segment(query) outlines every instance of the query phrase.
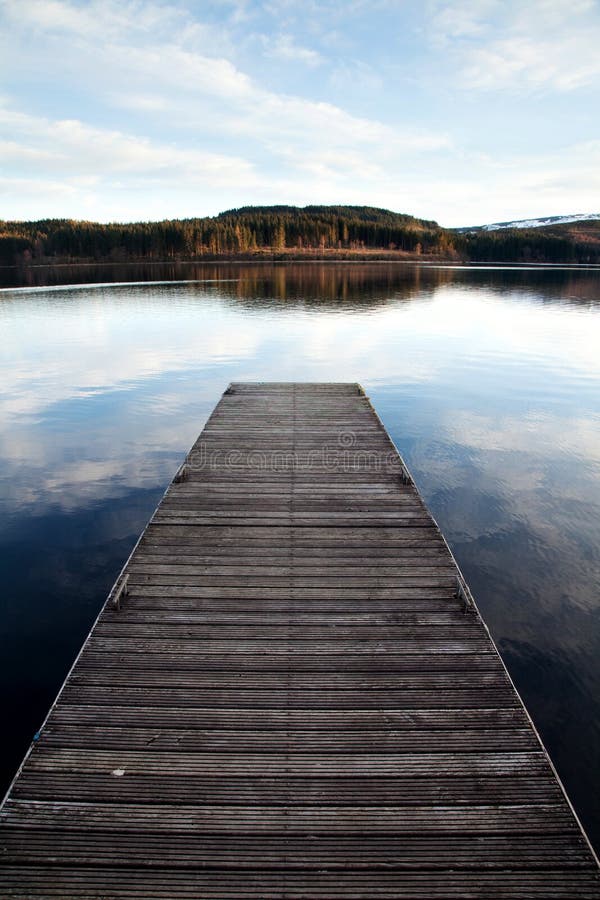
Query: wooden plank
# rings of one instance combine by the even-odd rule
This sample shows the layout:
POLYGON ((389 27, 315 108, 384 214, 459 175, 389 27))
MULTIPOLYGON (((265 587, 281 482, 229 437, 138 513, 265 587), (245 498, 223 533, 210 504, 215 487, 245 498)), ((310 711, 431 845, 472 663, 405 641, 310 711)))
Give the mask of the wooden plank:
MULTIPOLYGON (((138 669, 151 671, 157 669, 180 673, 187 670, 201 671, 274 672, 287 674, 294 672, 329 673, 337 671, 352 672, 379 672, 384 668, 389 674, 430 672, 434 673, 449 672, 457 676, 462 672, 497 672, 497 664, 487 651, 479 653, 443 653, 431 651, 414 654, 387 652, 385 658, 385 667, 381 665, 382 656, 373 654, 361 654, 340 652, 328 655, 313 653, 290 653, 283 651, 277 654, 260 652, 237 653, 234 646, 225 651, 203 656, 186 648, 180 648, 175 652, 166 652, 153 648, 144 653, 95 650, 87 646, 85 657, 80 658, 77 671, 72 677, 77 677, 80 670, 105 668, 115 670, 121 667, 131 670, 138 669)), ((178 684, 180 674, 176 676, 178 684)))
POLYGON ((201 575, 211 578, 234 577, 238 579, 258 576, 262 579, 273 577, 287 578, 293 577, 298 580, 311 580, 326 581, 330 578, 351 580, 366 579, 370 582, 374 579, 428 578, 428 581, 442 577, 456 578, 455 571, 448 560, 436 566, 430 566, 426 560, 419 559, 412 565, 379 566, 375 567, 366 565, 361 567, 305 565, 254 566, 250 564, 198 566, 193 564, 139 563, 130 565, 128 578, 133 584, 136 579, 158 576, 179 576, 196 578, 201 575))
POLYGON ((374 710, 356 709, 348 711, 244 709, 170 707, 165 709, 147 706, 133 707, 80 705, 74 706, 63 703, 54 708, 48 723, 49 729, 61 724, 80 724, 81 728, 97 724, 108 725, 120 722, 132 728, 142 727, 146 724, 153 727, 167 728, 244 729, 251 732, 262 729, 280 730, 284 728, 305 733, 327 729, 332 736, 342 738, 348 732, 364 730, 368 733, 395 732, 399 730, 444 731, 464 728, 485 731, 527 730, 532 735, 528 721, 521 707, 516 705, 506 709, 498 708, 453 709, 444 707, 431 710, 392 710, 380 707, 374 710))
POLYGON ((299 873, 292 869, 284 873, 268 871, 235 874, 229 870, 188 871, 123 868, 114 865, 103 869, 103 886, 94 890, 89 869, 54 867, 50 883, 48 869, 31 866, 29 870, 30 886, 24 893, 18 883, 23 871, 6 866, 6 897, 15 898, 48 897, 82 897, 103 899, 120 897, 154 898, 159 897, 201 897, 205 900, 224 900, 232 897, 262 900, 311 900, 315 898, 362 900, 366 897, 399 900, 419 897, 448 900, 485 897, 504 898, 559 898, 563 900, 598 898, 594 874, 586 871, 564 871, 558 875, 547 872, 515 873, 511 870, 491 873, 403 873, 402 878, 395 873, 379 873, 375 880, 372 873, 299 873))
POLYGON ((295 691, 291 690, 278 693, 271 690, 243 690, 239 688, 228 691, 208 690, 174 687, 158 687, 150 685, 140 688, 133 686, 115 685, 99 687, 86 683, 82 685, 68 685, 63 693, 65 701, 72 704, 151 706, 203 708, 210 707, 293 709, 411 709, 438 708, 442 704, 455 708, 506 707, 515 706, 515 701, 509 690, 457 689, 444 691, 430 690, 377 693, 356 690, 352 698, 343 693, 295 691))
POLYGON ((62 726, 54 720, 46 736, 47 746, 80 749, 98 749, 141 750, 152 753, 168 749, 179 753, 228 751, 234 746, 237 752, 288 752, 292 750, 301 752, 341 754, 358 750, 375 755, 388 752, 419 753, 442 750, 460 752, 466 743, 476 752, 486 752, 536 750, 535 741, 529 729, 485 729, 463 728, 459 730, 441 729, 394 730, 387 728, 376 731, 356 731, 332 735, 329 730, 307 731, 304 727, 279 729, 208 729, 199 723, 192 729, 149 727, 147 720, 142 727, 133 727, 125 723, 117 727, 111 719, 101 726, 91 725, 83 728, 80 722, 62 726))
POLYGON ((409 611, 397 612, 373 612, 364 610, 352 612, 323 612, 319 604, 314 612, 267 610, 260 605, 253 610, 231 612, 217 608, 207 611, 192 609, 180 612, 171 610, 168 606, 149 610, 139 610, 137 604, 128 612, 127 623, 123 623, 120 617, 109 610, 105 611, 98 627, 127 630, 131 627, 151 624, 155 626, 168 625, 174 627, 205 625, 216 626, 286 626, 298 629, 310 626, 327 626, 337 630, 360 626, 377 627, 387 629, 401 626, 405 628, 445 626, 464 627, 450 609, 443 608, 435 612, 409 611))
POLYGON ((390 606, 401 600, 427 600, 442 599, 452 603, 456 598, 456 590, 453 582, 429 587, 417 583, 413 585, 404 583, 400 586, 390 587, 367 586, 363 585, 351 586, 340 585, 317 588, 294 584, 290 578, 289 586, 272 586, 261 584, 252 585, 243 581, 238 586, 226 585, 205 585, 201 579, 195 584, 183 585, 129 584, 129 594, 130 598, 167 598, 174 601, 185 601, 188 597, 198 601, 204 598, 221 599, 229 598, 283 601, 300 600, 307 603, 312 600, 322 602, 329 600, 361 601, 365 603, 388 599, 390 606))
POLYGON ((177 867, 194 868, 226 867, 236 869, 284 868, 342 870, 420 870, 423 856, 429 859, 432 868, 439 870, 526 870, 551 868, 561 856, 561 864, 570 868, 586 867, 587 849, 582 840, 563 856, 563 838, 560 834, 522 835, 517 844, 505 835, 426 835, 415 837, 369 839, 341 836, 335 840, 262 836, 257 838, 251 836, 207 835, 200 841, 191 835, 152 834, 115 834, 97 831, 90 845, 76 829, 62 829, 57 838, 51 830, 42 830, 32 835, 25 848, 22 844, 22 830, 8 827, 4 833, 6 861, 10 864, 43 864, 49 853, 58 851, 68 865, 109 865, 120 859, 127 859, 141 868, 177 867))
MULTIPOLYGON (((302 690, 310 692, 323 691, 331 692, 364 690, 379 691, 440 690, 469 688, 473 689, 508 688, 509 683, 504 674, 496 669, 490 671, 474 670, 443 672, 417 671, 412 673, 380 672, 328 671, 319 677, 314 673, 292 672, 283 682, 280 673, 256 671, 252 673, 236 671, 220 671, 212 667, 208 669, 197 669, 191 672, 179 671, 177 678, 177 687, 212 688, 234 688, 241 691, 260 689, 278 691, 302 690)), ((122 664, 109 673, 102 669, 86 669, 85 673, 73 674, 71 683, 141 686, 164 685, 164 673, 153 672, 149 666, 139 672, 122 664)))
MULTIPOLYGON (((9 798, 4 805, 0 817, 3 823, 29 831, 45 828, 77 827, 86 831, 92 840, 96 831, 114 830, 125 833, 142 833, 147 830, 157 834, 172 833, 214 834, 325 835, 353 834, 368 836, 385 835, 460 834, 530 835, 557 834, 572 835, 579 840, 581 833, 571 812, 564 803, 538 804, 472 804, 397 805, 384 803, 380 805, 300 806, 240 805, 233 814, 228 806, 182 803, 176 806, 160 804, 110 803, 15 800, 9 798)), ((565 839, 565 847, 571 843, 565 839)))
POLYGON ((598 865, 475 607, 465 609, 460 572, 386 432, 358 384, 235 384, 225 392, 137 545, 115 586, 126 585, 118 609, 107 602, 0 811, 0 881, 2 897, 161 898, 396 898, 599 898, 598 865))
POLYGON ((538 776, 492 773, 487 777, 475 774, 426 776, 414 775, 405 780, 386 775, 368 778, 358 776, 312 775, 292 776, 237 774, 228 772, 224 775, 188 773, 184 777, 163 772, 146 773, 138 772, 115 776, 109 773, 54 770, 41 772, 31 771, 24 774, 15 787, 14 798, 42 803, 54 800, 58 789, 64 803, 118 803, 174 805, 185 804, 211 804, 229 807, 229 816, 234 818, 239 805, 282 806, 295 810, 309 805, 337 809, 360 804, 371 807, 375 816, 377 807, 393 805, 431 807, 439 804, 476 806, 483 791, 488 803, 511 805, 528 803, 532 808, 560 802, 560 791, 555 782, 538 776))

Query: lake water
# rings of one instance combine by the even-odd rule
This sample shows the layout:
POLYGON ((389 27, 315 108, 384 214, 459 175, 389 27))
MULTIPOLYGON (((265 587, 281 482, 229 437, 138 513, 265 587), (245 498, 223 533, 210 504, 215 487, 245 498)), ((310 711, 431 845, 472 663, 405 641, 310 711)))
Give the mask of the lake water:
POLYGON ((0 550, 2 561, 0 684, 5 735, 0 747, 0 782, 6 787, 65 676, 118 571, 179 464, 227 384, 233 380, 359 381, 366 389, 445 534, 591 839, 600 846, 600 271, 565 269, 418 267, 388 264, 316 264, 59 268, 0 271, 6 285, 33 285, 0 291, 0 550))

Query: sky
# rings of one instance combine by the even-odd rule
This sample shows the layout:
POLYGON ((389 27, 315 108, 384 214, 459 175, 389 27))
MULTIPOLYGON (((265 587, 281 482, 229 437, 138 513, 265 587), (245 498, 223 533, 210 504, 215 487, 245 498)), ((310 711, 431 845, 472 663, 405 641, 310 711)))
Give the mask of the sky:
POLYGON ((0 219, 74 218, 101 221, 125 221, 204 216, 248 204, 367 204, 434 220, 451 227, 540 216, 600 212, 600 2, 596 0, 264 0, 149 1, 145 0, 0 0, 0 219))

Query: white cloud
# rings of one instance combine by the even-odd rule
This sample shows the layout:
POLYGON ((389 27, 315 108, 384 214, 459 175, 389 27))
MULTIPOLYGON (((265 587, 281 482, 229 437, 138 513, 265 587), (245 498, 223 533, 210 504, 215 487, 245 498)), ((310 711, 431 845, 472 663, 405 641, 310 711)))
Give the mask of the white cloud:
MULTIPOLYGON (((292 140, 304 145, 335 147, 363 143, 377 148, 376 152, 401 151, 433 151, 447 148, 450 142, 447 135, 436 130, 409 128, 351 114, 330 102, 313 100, 263 88, 228 60, 190 51, 175 44, 165 42, 159 46, 151 45, 138 48, 126 48, 120 45, 104 47, 106 65, 127 87, 124 91, 112 92, 109 97, 119 105, 140 111, 137 105, 141 90, 144 108, 161 110, 166 121, 172 119, 179 127, 200 128, 213 135, 245 137, 260 141, 268 141, 271 150, 292 140)), ((298 50, 286 43, 287 53, 298 50)))
POLYGON ((174 4, 146 2, 139 0, 92 0, 81 5, 65 0, 31 0, 25 5, 18 0, 3 0, 4 14, 14 28, 19 29, 25 24, 30 32, 38 32, 46 36, 57 36, 63 40, 66 36, 109 41, 122 40, 124 33, 132 44, 139 38, 155 38, 157 33, 182 32, 188 38, 204 33, 213 40, 215 33, 190 20, 184 9, 174 4))
POLYGON ((463 69, 463 80, 466 87, 483 89, 496 89, 500 88, 527 89, 550 86, 560 91, 568 91, 591 84, 600 76, 600 57, 597 52, 600 39, 600 28, 595 33, 573 32, 563 37, 542 39, 515 35, 493 42, 486 46, 472 50, 463 69))
MULTIPOLYGON (((12 177, 0 177, 0 195, 16 198, 39 200, 40 196, 49 200, 59 199, 69 194, 76 195, 79 190, 75 184, 62 181, 56 181, 46 178, 25 178, 10 176, 12 177)), ((11 218, 10 213, 4 218, 11 218)))
POLYGON ((592 85, 600 79, 600 22, 597 5, 591 0, 530 0, 526 3, 516 2, 499 3, 494 0, 463 0, 452 5, 434 3, 430 10, 433 40, 438 45, 446 46, 457 67, 461 86, 465 89, 526 91, 547 89, 565 92, 592 85))
POLYGON ((438 44, 444 44, 452 40, 466 38, 470 39, 480 37, 488 32, 490 28, 489 19, 498 9, 498 0, 463 0, 459 3, 445 4, 433 3, 430 13, 432 20, 432 36, 438 44))
POLYGON ((371 99, 376 93, 384 91, 384 78, 373 67, 360 60, 353 59, 337 62, 329 78, 329 84, 339 91, 351 91, 353 95, 360 94, 371 99))
POLYGON ((0 162, 29 161, 38 167, 43 164, 46 172, 63 173, 70 183, 75 177, 92 176, 94 180, 103 175, 117 176, 127 174, 134 177, 151 176, 172 179, 174 175, 196 181, 209 181, 213 185, 222 182, 230 184, 232 179, 246 183, 252 176, 252 166, 246 161, 237 157, 153 143, 148 139, 93 127, 76 120, 53 121, 0 107, 0 126, 10 131, 17 140, 0 142, 0 162))
MULTIPOLYGON (((52 63, 53 77, 64 79, 77 72, 78 88, 93 96, 101 85, 101 102, 108 105, 109 118, 125 120, 124 111, 132 113, 125 127, 98 126, 78 117, 39 116, 18 111, 6 104, 0 110, 0 127, 11 137, 0 146, 0 158, 12 174, 4 185, 5 195, 13 184, 16 205, 19 182, 38 183, 40 205, 45 195, 43 183, 64 180, 66 195, 80 187, 74 179, 94 176, 98 181, 94 195, 88 182, 85 194, 72 195, 67 210, 40 210, 40 214, 76 215, 77 195, 89 216, 96 205, 98 218, 155 217, 153 203, 165 203, 154 194, 157 186, 189 194, 201 189, 194 211, 164 209, 162 215, 201 214, 244 202, 320 202, 313 183, 307 188, 306 177, 318 178, 324 191, 339 190, 339 197, 361 193, 361 184, 382 181, 385 171, 407 169, 423 155, 449 151, 451 144, 448 134, 353 114, 331 102, 315 100, 264 87, 220 53, 226 38, 212 45, 210 27, 195 22, 183 9, 143 3, 92 3, 80 8, 64 0, 36 0, 18 8, 13 0, 8 0, 6 8, 16 36, 37 33, 41 65, 52 63), (144 211, 121 213, 131 205, 113 197, 114 213, 105 213, 98 198, 109 191, 136 191, 146 184, 155 196, 146 198, 144 211), (172 134, 172 141, 156 137, 158 123, 160 135, 172 134), (219 189, 224 190, 221 203, 216 199, 219 189)), ((269 51, 313 65, 320 61, 317 53, 296 43, 292 35, 282 32, 268 44, 269 51)), ((21 45, 16 41, 8 62, 18 68, 21 45)))
POLYGON ((257 123, 238 123, 239 132, 256 141, 260 128, 262 151, 278 163, 271 172, 244 157, 211 152, 179 142, 175 145, 93 126, 74 120, 53 121, 0 107, 0 127, 13 138, 0 143, 0 164, 7 174, 0 181, 6 217, 19 218, 59 215, 118 220, 183 215, 201 215, 245 202, 290 202, 294 203, 345 202, 384 206, 438 220, 447 225, 480 224, 482 208, 489 208, 488 221, 555 213, 569 195, 569 212, 590 212, 590 197, 600 195, 600 141, 589 141, 554 152, 499 160, 482 155, 458 161, 451 180, 432 168, 428 174, 418 171, 421 153, 444 150, 443 137, 414 134, 402 135, 383 125, 358 120, 331 106, 289 101, 273 96, 268 103, 269 115, 257 123), (269 129, 269 117, 280 124, 274 132, 269 129), (327 137, 328 124, 335 130, 335 140, 327 137), (300 125, 312 121, 311 129, 300 125))
POLYGON ((296 43, 292 35, 286 34, 280 34, 274 40, 265 40, 266 46, 265 51, 266 55, 280 59, 284 61, 299 62, 312 67, 320 66, 324 61, 320 53, 313 49, 301 46, 296 43))
POLYGON ((11 93, 0 112, 3 214, 18 218, 58 215, 124 219, 207 214, 244 203, 365 203, 390 207, 454 225, 586 210, 597 184, 598 153, 584 132, 573 137, 574 148, 558 143, 565 121, 546 149, 515 153, 513 145, 526 146, 520 132, 511 137, 511 122, 480 125, 478 116, 487 91, 500 89, 525 93, 572 92, 594 82, 600 72, 597 4, 587 1, 532 0, 529 4, 491 0, 430 1, 425 12, 386 0, 376 4, 273 0, 270 5, 233 0, 207 0, 200 11, 181 2, 38 0, 0 2, 0 53, 11 76, 11 93), (364 29, 380 14, 386 54, 378 55, 364 29), (436 65, 422 78, 423 59, 436 65), (401 42, 405 57, 394 49, 394 34, 401 42), (260 67, 265 53, 272 64, 260 67), (26 85, 38 83, 38 95, 26 85))

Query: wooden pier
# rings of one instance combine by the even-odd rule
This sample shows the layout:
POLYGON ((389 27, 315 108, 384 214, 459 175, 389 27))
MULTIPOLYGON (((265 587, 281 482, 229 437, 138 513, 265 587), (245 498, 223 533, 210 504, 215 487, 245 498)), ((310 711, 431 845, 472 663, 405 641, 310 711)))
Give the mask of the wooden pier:
POLYGON ((444 541, 363 391, 355 384, 272 384, 233 384, 223 396, 128 561, 11 788, 0 813, 0 897, 5 898, 172 898, 285 900, 493 898, 600 898, 599 868, 595 858, 444 541))

